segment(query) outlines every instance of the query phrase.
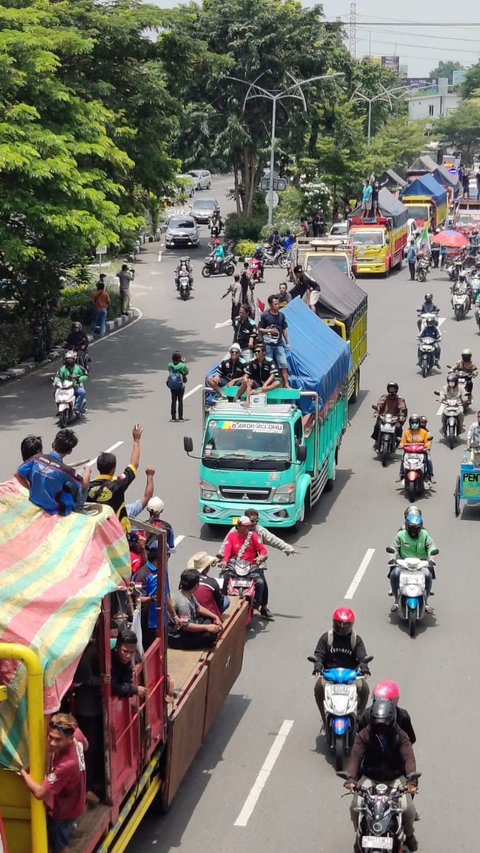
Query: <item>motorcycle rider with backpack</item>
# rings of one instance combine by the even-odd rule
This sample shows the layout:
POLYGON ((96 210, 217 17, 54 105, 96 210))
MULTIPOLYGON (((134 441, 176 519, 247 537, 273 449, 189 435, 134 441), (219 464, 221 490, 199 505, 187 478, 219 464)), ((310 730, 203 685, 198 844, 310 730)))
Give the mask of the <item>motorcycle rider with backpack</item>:
POLYGON ((378 438, 380 426, 380 416, 388 414, 399 417, 395 425, 397 444, 398 445, 401 439, 403 426, 408 414, 408 410, 404 399, 398 395, 399 386, 397 382, 388 382, 387 387, 387 393, 380 396, 376 406, 373 407, 376 413, 377 417, 371 438, 376 442, 378 438))
MULTIPOLYGON (((398 705, 400 694, 398 684, 393 681, 385 680, 380 682, 373 688, 372 693, 373 700, 380 699, 387 699, 393 702, 396 708, 396 721, 399 726, 408 736, 413 745, 416 741, 416 736, 409 713, 398 705)), ((362 716, 357 718, 357 730, 360 731, 370 724, 372 707, 368 707, 362 716)))
POLYGON ((356 683, 358 698, 358 715, 364 714, 369 695, 369 689, 366 677, 370 675, 368 665, 365 661, 367 654, 362 638, 353 629, 356 614, 350 608, 342 606, 334 611, 332 617, 333 621, 332 628, 328 631, 323 633, 319 639, 313 657, 315 658, 314 673, 317 677, 314 689, 315 699, 325 727, 326 723, 324 706, 325 690, 325 680, 322 675, 323 670, 341 667, 351 669, 360 669, 363 675, 357 679, 356 683))
POLYGON ((178 408, 178 420, 183 422, 183 406, 184 386, 187 380, 189 370, 181 353, 177 351, 173 352, 171 361, 168 365, 168 376, 166 384, 171 393, 171 422, 177 421, 177 406, 178 408))

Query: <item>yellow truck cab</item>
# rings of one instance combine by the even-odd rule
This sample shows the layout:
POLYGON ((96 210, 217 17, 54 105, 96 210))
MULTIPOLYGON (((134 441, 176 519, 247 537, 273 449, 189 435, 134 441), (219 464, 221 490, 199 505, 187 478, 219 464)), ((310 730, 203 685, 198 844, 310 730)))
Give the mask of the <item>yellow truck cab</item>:
POLYGON ((296 257, 295 264, 302 265, 307 275, 310 275, 311 265, 320 257, 329 259, 339 270, 347 275, 354 280, 354 275, 352 267, 352 257, 348 242, 340 242, 324 238, 299 237, 295 245, 296 257))
POLYGON ((361 205, 349 215, 349 239, 352 249, 354 274, 382 274, 387 276, 393 267, 401 268, 403 260, 404 250, 407 241, 408 221, 409 215, 406 207, 385 188, 381 188, 378 197, 378 209, 373 216, 364 216, 361 205))
POLYGON ((425 174, 414 179, 402 190, 400 195, 402 203, 407 207, 409 217, 414 218, 418 226, 432 228, 440 227, 445 222, 447 215, 447 190, 439 184, 431 174, 425 174))

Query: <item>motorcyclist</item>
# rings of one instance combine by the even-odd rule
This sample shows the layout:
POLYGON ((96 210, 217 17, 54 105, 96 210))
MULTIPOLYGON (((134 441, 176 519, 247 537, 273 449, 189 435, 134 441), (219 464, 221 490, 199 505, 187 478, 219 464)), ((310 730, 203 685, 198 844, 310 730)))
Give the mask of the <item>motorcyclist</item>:
MULTIPOLYGON (((395 681, 385 680, 380 682, 372 689, 372 694, 373 700, 378 699, 386 699, 392 701, 396 708, 396 721, 399 726, 408 736, 413 745, 416 741, 416 736, 409 713, 404 709, 398 706, 398 702, 400 698, 400 693, 398 685, 395 681)), ((371 707, 368 707, 361 717, 357 718, 357 730, 359 731, 369 725, 371 720, 371 707)))
MULTIPOLYGON (((429 560, 429 566, 421 569, 425 577, 426 597, 430 595, 432 584, 435 574, 434 566, 430 557, 431 553, 436 547, 432 538, 428 532, 423 526, 423 517, 416 512, 410 512, 406 517, 404 527, 399 530, 393 540, 392 547, 396 554, 389 568, 388 576, 390 580, 391 590, 395 600, 391 607, 391 612, 395 612, 398 608, 398 599, 401 568, 395 564, 398 559, 405 559, 409 557, 414 557, 424 561, 429 560)), ((432 614, 433 608, 426 604, 425 611, 432 614)))
POLYGON ((86 368, 87 357, 89 341, 87 334, 83 330, 81 322, 76 321, 72 323, 71 330, 66 340, 65 345, 65 350, 74 350, 77 355, 77 360, 80 366, 86 368))
POLYGON ((477 249, 480 245, 480 238, 479 231, 477 228, 473 228, 470 234, 469 241, 471 246, 477 249))
POLYGON ((259 261, 259 268, 260 278, 263 279, 264 277, 265 255, 264 249, 261 244, 257 244, 254 252, 252 257, 259 261))
POLYGON ((190 256, 180 256, 179 263, 175 271, 175 282, 177 290, 179 289, 180 277, 181 274, 188 274, 189 284, 190 288, 193 289, 193 268, 191 264, 190 256))
MULTIPOLYGON (((420 416, 416 414, 412 414, 409 419, 409 427, 404 430, 399 446, 402 450, 406 444, 420 444, 424 446, 424 460, 427 472, 427 477, 431 482, 435 482, 433 478, 433 465, 430 457, 431 441, 428 431, 420 426, 420 416)), ((402 456, 400 468, 399 480, 403 480, 404 476, 404 465, 402 456)))
POLYGON ((271 255, 275 256, 282 246, 282 238, 277 227, 274 232, 269 241, 271 249, 271 255))
MULTIPOLYGON (((438 318, 433 314, 427 314, 424 319, 425 321, 425 326, 420 332, 418 339, 421 342, 424 338, 431 337, 435 342, 435 363, 437 367, 440 367, 441 348, 439 344, 441 340, 441 335, 438 326, 438 318)), ((419 345, 418 350, 418 364, 420 364, 421 352, 421 348, 419 345)))
MULTIPOLYGON (((267 558, 267 549, 255 531, 255 527, 247 516, 241 516, 238 520, 235 528, 228 533, 224 544, 223 557, 219 565, 223 571, 225 594, 228 588, 228 579, 233 574, 228 568, 229 560, 240 559, 251 564, 256 564, 258 568, 267 558)), ((272 615, 268 609, 266 602, 268 596, 264 575, 260 568, 250 573, 255 581, 255 593, 254 606, 266 619, 271 619, 272 615)))
POLYGON ((221 232, 224 226, 224 224, 217 209, 215 209, 211 217, 210 224, 211 237, 218 236, 221 232))
MULTIPOLYGON (((458 424, 459 432, 463 432, 464 411, 468 403, 468 401, 465 390, 459 386, 459 381, 456 373, 451 372, 447 376, 447 382, 440 392, 440 399, 443 406, 455 400, 461 404, 461 411, 458 416, 458 424)), ((442 427, 441 432, 445 435, 445 429, 444 416, 442 412, 442 427)))
POLYGON ((295 236, 291 233, 290 229, 287 229, 284 237, 282 241, 282 246, 287 253, 292 249, 292 247, 296 240, 295 236))
POLYGON ((211 255, 214 261, 214 270, 219 272, 225 259, 225 254, 224 247, 220 240, 217 239, 213 241, 213 246, 212 250, 211 255))
POLYGON ((58 370, 54 380, 54 385, 57 386, 66 380, 71 380, 74 382, 75 404, 75 414, 80 414, 85 404, 86 394, 84 386, 85 381, 88 379, 88 375, 83 367, 76 362, 77 356, 73 350, 68 350, 64 356, 64 364, 58 370))
POLYGON ((424 298, 424 302, 417 311, 419 315, 417 322, 418 329, 421 330, 422 320, 422 315, 433 314, 439 314, 439 309, 433 301, 433 293, 425 293, 424 298))
POLYGON ((472 351, 466 347, 462 351, 460 360, 453 365, 452 369, 455 373, 458 371, 462 371, 471 375, 465 380, 465 389, 468 395, 471 396, 473 388, 473 380, 478 374, 478 369, 472 360, 472 351))
POLYGON ((351 669, 359 669, 362 674, 356 681, 358 701, 358 713, 363 714, 367 705, 369 694, 369 689, 366 677, 370 675, 369 667, 365 661, 367 654, 363 639, 354 632, 355 613, 350 608, 342 606, 334 611, 332 617, 332 629, 322 634, 317 643, 314 654, 315 662, 313 671, 317 678, 314 690, 315 699, 325 727, 326 721, 324 705, 325 687, 326 682, 322 674, 324 670, 340 667, 351 669))
POLYGON ((477 413, 477 420, 470 425, 467 434, 467 450, 471 452, 471 460, 473 465, 475 462, 475 454, 480 451, 480 409, 477 413))
POLYGON ((404 399, 398 395, 398 391, 399 387, 397 382, 389 382, 387 385, 387 393, 382 395, 374 408, 376 413, 377 418, 371 438, 376 442, 378 438, 380 426, 380 415, 390 414, 399 418, 395 426, 397 441, 397 446, 401 439, 403 424, 408 416, 408 410, 404 399))
MULTIPOLYGON (((343 786, 353 792, 358 780, 362 789, 370 788, 374 783, 384 783, 391 787, 406 783, 406 792, 399 801, 400 805, 406 846, 411 851, 415 851, 419 848, 414 832, 415 809, 412 797, 418 788, 415 781, 408 782, 408 775, 416 773, 416 764, 414 751, 408 735, 398 725, 395 705, 390 699, 376 698, 373 703, 370 714, 370 723, 357 734, 352 748, 347 767, 347 779, 343 786)), ((358 827, 359 811, 363 801, 361 794, 357 794, 352 801, 351 818, 356 831, 358 827)))

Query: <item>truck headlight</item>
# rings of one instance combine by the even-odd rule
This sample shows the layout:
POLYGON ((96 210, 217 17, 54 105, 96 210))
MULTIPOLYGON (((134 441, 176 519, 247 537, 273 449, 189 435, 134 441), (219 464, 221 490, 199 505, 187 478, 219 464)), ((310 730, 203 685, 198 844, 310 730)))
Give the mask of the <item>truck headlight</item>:
POLYGON ((207 481, 200 481, 200 500, 215 500, 218 496, 217 487, 213 484, 207 481))
POLYGON ((295 502, 296 492, 295 484, 291 483, 283 486, 278 487, 275 491, 273 498, 273 503, 277 503, 288 504, 295 502))

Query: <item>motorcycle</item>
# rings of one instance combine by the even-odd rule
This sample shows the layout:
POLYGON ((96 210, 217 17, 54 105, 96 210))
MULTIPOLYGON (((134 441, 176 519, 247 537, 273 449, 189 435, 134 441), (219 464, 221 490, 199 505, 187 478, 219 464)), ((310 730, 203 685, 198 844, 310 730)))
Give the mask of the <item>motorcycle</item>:
MULTIPOLYGON (((356 783, 354 793, 361 796, 361 803, 358 807, 358 826, 354 848, 355 853, 363 853, 366 849, 376 853, 386 850, 396 853, 401 853, 404 849, 405 837, 402 818, 402 810, 400 801, 406 790, 406 784, 391 786, 384 783, 373 782, 369 788, 363 788, 360 783, 356 783)), ((422 773, 411 773, 406 776, 406 783, 417 781, 422 773)), ((341 777, 347 779, 347 774, 339 773, 341 777)))
POLYGON ((435 354, 438 341, 431 337, 425 337, 420 339, 419 338, 418 349, 418 361, 423 377, 426 378, 433 368, 435 363, 435 354))
MULTIPOLYGON (((427 602, 425 576, 422 569, 431 569, 433 577, 435 563, 432 559, 424 560, 414 557, 410 557, 403 559, 391 559, 388 564, 393 568, 400 567, 398 612, 408 624, 409 637, 416 637, 417 623, 423 619, 427 602)), ((439 553, 439 549, 432 549, 429 556, 434 556, 439 553)), ((390 554, 395 553, 393 548, 389 546, 385 549, 390 554)))
POLYGON ((403 462, 404 478, 404 485, 405 491, 410 502, 414 502, 416 496, 420 496, 424 494, 425 488, 425 481, 427 477, 426 460, 425 456, 426 450, 424 444, 405 444, 403 448, 404 452, 403 462))
POLYGON ((473 380, 476 376, 477 372, 466 371, 458 369, 454 370, 458 380, 459 389, 463 390, 465 396, 467 401, 467 407, 471 406, 472 402, 473 388, 473 380))
POLYGON ((230 276, 234 275, 236 266, 235 257, 231 252, 228 252, 223 260, 218 260, 211 255, 204 258, 204 265, 202 269, 202 276, 206 278, 213 276, 225 275, 230 276))
MULTIPOLYGON (((442 421, 442 432, 447 439, 451 450, 455 447, 456 440, 460 433, 459 425, 460 423, 460 418, 464 411, 462 403, 459 398, 453 398, 442 402, 443 409, 441 413, 442 421)), ((440 392, 436 391, 433 393, 440 397, 440 392)))
POLYGON ((428 258, 424 256, 419 256, 417 260, 416 269, 416 277, 418 281, 422 283, 426 281, 427 275, 430 269, 430 263, 428 258))
POLYGON ((439 312, 438 307, 436 310, 426 313, 422 313, 421 309, 417 309, 418 318, 417 319, 417 326, 419 333, 423 330, 427 324, 427 319, 429 319, 433 316, 438 316, 439 312))
POLYGON ((57 407, 57 415, 60 428, 65 428, 76 419, 75 406, 75 401, 74 382, 68 378, 55 385, 55 403, 57 407))
POLYGON ((460 287, 453 286, 451 289, 451 303, 455 318, 458 321, 464 318, 470 309, 471 303, 470 295, 467 287, 464 285, 460 287))
POLYGON ((218 219, 210 221, 210 235, 212 240, 219 237, 221 233, 223 225, 222 221, 218 219))
MULTIPOLYGON (((346 756, 350 753, 356 734, 356 726, 358 701, 356 679, 363 675, 359 669, 339 668, 332 668, 321 673, 326 682, 324 704, 326 723, 326 735, 328 739, 330 748, 335 758, 335 768, 338 772, 343 770, 346 756)), ((365 659, 365 663, 369 663, 374 658, 370 656, 365 659)), ((308 661, 316 663, 315 658, 309 656, 308 661)))
POLYGON ((256 584, 254 573, 257 572, 259 567, 257 563, 251 563, 240 558, 234 558, 228 562, 227 567, 228 576, 226 594, 229 596, 236 596, 246 599, 248 603, 247 620, 247 625, 251 621, 253 614, 256 584))
POLYGON ((184 301, 188 300, 189 296, 190 296, 191 290, 190 280, 189 276, 184 274, 180 274, 179 279, 179 283, 178 287, 180 298, 184 301))
POLYGON ((274 248, 270 247, 265 250, 264 259, 265 265, 272 267, 277 265, 283 269, 287 269, 290 259, 289 254, 283 246, 277 246, 274 248))
MULTIPOLYGON (((397 416, 389 414, 378 415, 379 419, 379 429, 375 447, 377 454, 381 456, 382 466, 385 467, 389 456, 395 452, 397 444, 397 438, 396 425, 399 420, 397 416)), ((376 406, 371 407, 377 412, 376 406)))
POLYGON ((249 261, 249 271, 250 279, 255 282, 259 282, 263 281, 262 267, 261 260, 257 258, 253 257, 249 261))

